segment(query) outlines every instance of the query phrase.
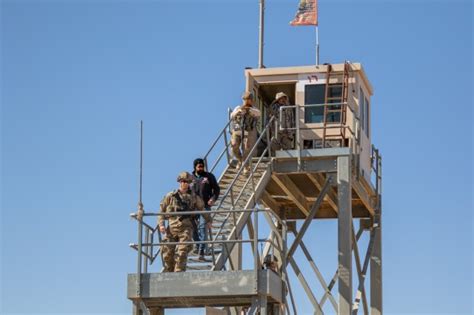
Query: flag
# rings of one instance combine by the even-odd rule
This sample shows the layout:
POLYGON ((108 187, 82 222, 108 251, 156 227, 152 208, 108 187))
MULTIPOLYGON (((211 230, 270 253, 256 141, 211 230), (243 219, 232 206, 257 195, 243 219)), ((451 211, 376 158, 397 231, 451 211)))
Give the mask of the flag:
POLYGON ((300 0, 299 8, 294 19, 289 24, 293 26, 310 25, 318 25, 317 10, 317 0, 300 0))

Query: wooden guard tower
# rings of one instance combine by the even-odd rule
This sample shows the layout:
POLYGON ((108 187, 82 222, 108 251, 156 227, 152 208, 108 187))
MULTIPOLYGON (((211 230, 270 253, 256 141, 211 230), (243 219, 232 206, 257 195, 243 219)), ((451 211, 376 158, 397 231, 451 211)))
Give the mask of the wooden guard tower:
POLYGON ((347 62, 340 64, 282 68, 246 69, 246 91, 253 91, 262 114, 257 142, 241 168, 236 169, 230 150, 229 123, 223 128, 205 156, 208 171, 220 172, 221 197, 211 210, 214 219, 210 239, 206 242, 210 249, 206 261, 200 261, 191 254, 188 259, 188 271, 181 273, 161 273, 159 264, 161 237, 156 228, 156 212, 146 211, 143 219, 137 218, 139 242, 129 245, 137 251, 137 272, 128 275, 128 298, 133 301, 135 313, 163 314, 167 308, 183 308, 206 307, 208 314, 297 314, 300 307, 294 298, 295 286, 300 285, 306 295, 307 305, 311 306, 315 314, 333 313, 342 314, 383 314, 382 293, 381 156, 371 142, 370 115, 372 88, 360 64, 347 62), (331 278, 323 275, 313 259, 312 248, 318 244, 305 242, 304 236, 314 221, 323 219, 337 220, 337 264, 331 278), (268 117, 268 107, 278 92, 283 92, 289 97, 290 105, 280 107, 280 117, 268 117), (273 150, 270 144, 278 140, 279 133, 290 130, 294 135, 293 147, 286 150, 273 150), (312 270, 323 290, 321 298, 315 295, 314 284, 309 283, 302 269, 312 270), (282 128, 281 120, 286 111, 292 111, 295 118, 292 127, 282 128), (275 258, 278 268, 266 269, 262 261, 268 256, 275 258), (359 251, 359 241, 363 235, 369 235, 364 255, 359 251), (242 168, 248 164, 252 170, 245 175, 242 168), (148 267, 156 262, 155 272, 149 272, 148 267), (297 250, 303 253, 298 260, 294 254, 297 250), (289 267, 297 277, 289 278, 289 267), (262 236, 262 230, 269 231, 269 235, 262 236))

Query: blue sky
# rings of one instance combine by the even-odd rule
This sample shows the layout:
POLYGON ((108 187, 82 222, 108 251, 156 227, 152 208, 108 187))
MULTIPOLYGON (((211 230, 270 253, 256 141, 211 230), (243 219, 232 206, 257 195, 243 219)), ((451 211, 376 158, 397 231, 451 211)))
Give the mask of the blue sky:
MULTIPOLYGON (((192 167, 192 160, 205 152, 225 121, 228 107, 237 105, 244 86, 243 67, 257 65, 258 1, 178 1, 2 0, 1 5, 1 273, 0 312, 6 314, 126 314, 132 308, 126 297, 126 274, 135 271, 135 255, 127 246, 136 239, 135 224, 127 217, 137 204, 138 184, 138 131, 140 118, 145 121, 144 200, 146 208, 156 210, 163 195, 175 187, 176 173, 192 167)), ((373 141, 381 150, 384 160, 384 305, 386 314, 471 314, 473 310, 473 188, 472 184, 473 106, 473 4, 469 1, 339 1, 320 0, 321 62, 339 63, 348 60, 361 62, 375 89, 372 116, 373 141)), ((291 28, 288 24, 295 12, 298 1, 267 0, 265 62, 268 67, 312 64, 314 60, 314 28, 291 28)), ((329 268, 337 252, 320 232, 335 233, 334 222, 319 222, 307 237, 322 240, 314 245, 322 254, 320 263, 329 268)), ((308 303, 302 313, 310 312, 308 303)))

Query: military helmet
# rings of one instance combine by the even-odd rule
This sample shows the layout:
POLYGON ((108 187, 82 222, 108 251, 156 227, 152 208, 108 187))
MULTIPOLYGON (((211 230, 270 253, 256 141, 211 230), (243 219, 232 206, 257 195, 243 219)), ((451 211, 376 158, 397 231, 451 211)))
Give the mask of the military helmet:
POLYGON ((273 263, 277 263, 278 261, 278 259, 274 256, 270 254, 269 254, 267 255, 266 255, 264 259, 263 264, 267 266, 273 263))
POLYGON ((278 100, 283 97, 289 98, 288 97, 285 93, 281 92, 280 92, 276 94, 275 99, 276 100, 278 100))
POLYGON ((189 172, 184 171, 179 174, 177 178, 177 182, 184 181, 188 182, 189 183, 193 182, 192 181, 192 177, 191 174, 187 173, 189 172))
POLYGON ((254 96, 252 92, 249 92, 247 91, 242 94, 242 99, 245 100, 249 99, 253 100, 254 98, 254 96))

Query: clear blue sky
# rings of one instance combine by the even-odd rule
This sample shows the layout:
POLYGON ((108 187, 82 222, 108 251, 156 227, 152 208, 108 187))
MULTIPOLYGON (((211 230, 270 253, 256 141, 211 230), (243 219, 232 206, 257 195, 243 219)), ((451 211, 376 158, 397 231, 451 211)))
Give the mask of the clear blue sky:
MULTIPOLYGON (((135 270, 135 254, 127 246, 136 240, 135 224, 127 218, 137 204, 138 164, 138 127, 140 118, 145 120, 145 154, 144 201, 147 209, 156 209, 163 194, 175 187, 176 173, 191 168, 192 160, 205 152, 225 120, 227 106, 236 106, 244 86, 243 68, 257 65, 258 1, 178 1, 2 0, 1 5, 1 278, 0 312, 7 314, 78 314, 129 313, 132 305, 126 298, 126 274, 135 270)), ((473 153, 473 49, 473 6, 471 1, 352 1, 320 0, 321 62, 339 63, 347 59, 362 63, 375 89, 372 117, 373 140, 384 156, 384 301, 386 314, 471 314, 473 310, 473 153)), ((288 25, 297 7, 297 0, 267 0, 265 65, 270 66, 308 65, 314 62, 314 28, 293 28, 288 25)), ((335 247, 327 245, 323 237, 314 230, 308 237, 319 237, 321 242, 312 242, 317 250, 336 257, 335 247)), ((335 234, 334 223, 321 222, 317 227, 335 234)), ((321 265, 331 265, 321 254, 321 265)))

